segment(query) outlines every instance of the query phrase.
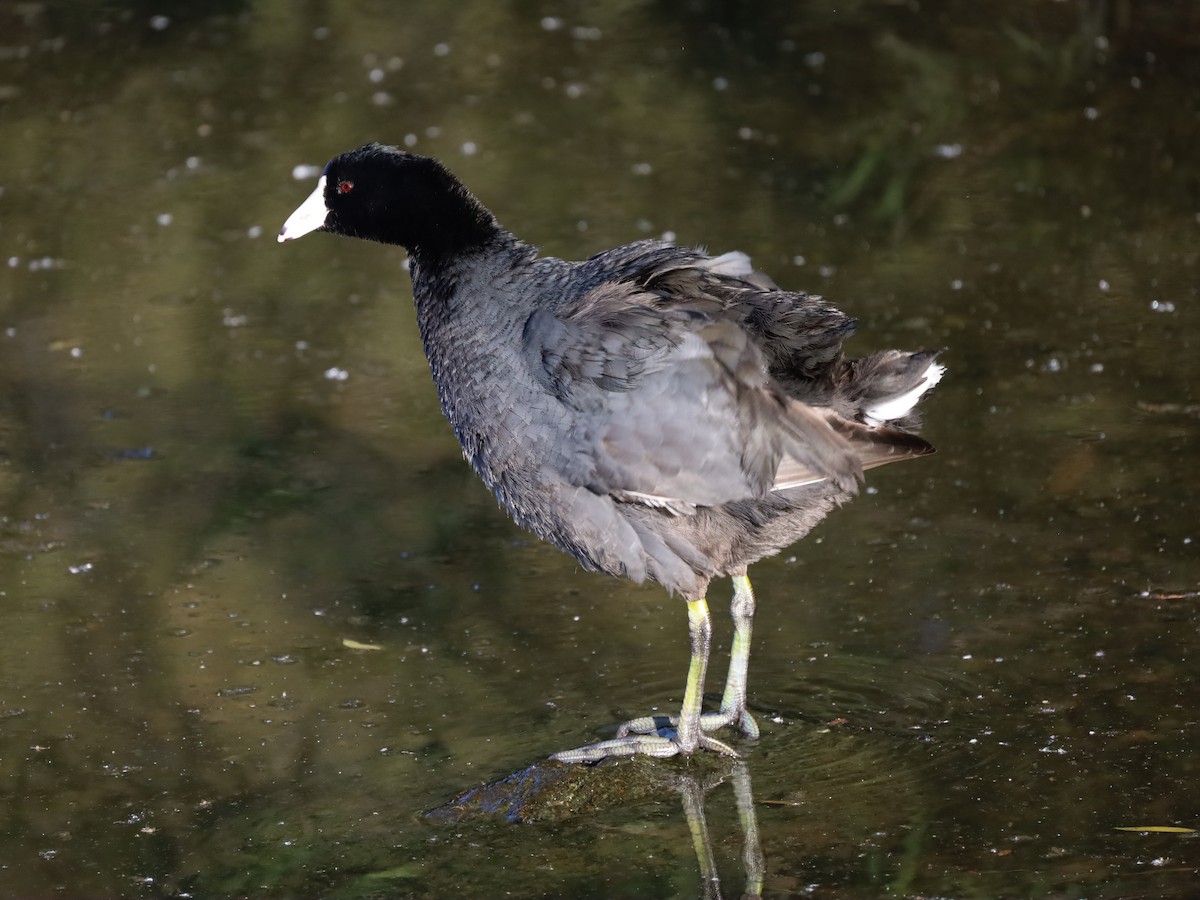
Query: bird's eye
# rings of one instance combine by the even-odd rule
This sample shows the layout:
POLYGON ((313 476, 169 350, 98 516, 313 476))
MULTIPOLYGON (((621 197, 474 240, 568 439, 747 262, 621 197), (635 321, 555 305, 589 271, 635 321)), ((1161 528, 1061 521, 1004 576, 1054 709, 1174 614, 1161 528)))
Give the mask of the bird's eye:
POLYGON ((352 191, 354 187, 354 182, 347 180, 340 180, 337 184, 337 191, 341 194, 346 194, 352 191))

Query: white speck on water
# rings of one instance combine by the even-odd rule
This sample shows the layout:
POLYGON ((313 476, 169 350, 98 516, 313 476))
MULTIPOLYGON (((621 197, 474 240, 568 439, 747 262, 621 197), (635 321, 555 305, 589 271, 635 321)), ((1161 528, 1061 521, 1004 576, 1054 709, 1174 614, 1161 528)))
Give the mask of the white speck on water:
POLYGON ((173 215, 170 213, 161 213, 156 218, 158 225, 165 227, 170 225, 173 221, 173 215))
POLYGON ((1103 35, 1098 35, 1094 41, 1094 45, 1097 50, 1107 50, 1109 46, 1109 41, 1107 37, 1103 35))
POLYGON ((805 256, 799 254, 792 257, 793 265, 800 267, 806 265, 807 260, 805 256))
POLYGON ((389 58, 386 64, 388 70, 394 72, 401 70, 404 64, 403 58, 398 56, 394 56, 389 58))
POLYGON ((1176 308, 1174 302, 1155 300, 1151 302, 1150 307, 1153 311, 1163 313, 1169 313, 1174 312, 1176 308))
POLYGON ((81 358, 83 354, 82 348, 78 347, 72 347, 69 352, 69 355, 73 358, 81 358))
POLYGON ((550 16, 542 17, 540 24, 542 29, 546 31, 556 31, 562 28, 565 22, 560 18, 550 16))
POLYGON ((1102 291, 1106 291, 1110 289, 1110 283, 1104 279, 1100 279, 1098 283, 1098 288, 1102 291))
POLYGON ((743 126, 739 128, 737 133, 739 138, 743 140, 748 140, 752 139, 754 132, 749 126, 743 126))
POLYGON ((715 90, 720 91, 724 91, 728 88, 729 84, 728 80, 726 78, 717 76, 719 77, 714 78, 712 83, 715 90))
POLYGON ((385 106, 390 105, 393 101, 392 95, 385 91, 378 91, 373 94, 371 100, 372 104, 378 106, 385 106))
POLYGON ((403 142, 408 147, 412 147, 416 145, 418 141, 418 135, 411 133, 405 135, 403 142))
POLYGON ((323 372, 325 379, 333 381, 344 381, 348 379, 349 375, 347 370, 336 367, 331 367, 323 372))
POLYGON ((818 268, 818 273, 823 277, 832 277, 836 272, 836 267, 831 265, 823 265, 818 268))
POLYGON ((463 143, 460 149, 463 155, 472 156, 476 154, 478 150, 478 147, 476 143, 472 141, 468 141, 463 143))
POLYGON ((1089 120, 1094 120, 1098 118, 1099 112, 1097 108, 1088 106, 1084 110, 1084 116, 1089 120))
POLYGON ((577 82, 572 82, 567 85, 564 90, 569 99, 577 99, 583 95, 586 91, 586 86, 577 82))
POLYGON ((307 350, 309 346, 308 342, 304 340, 297 340, 294 344, 295 349, 302 351, 307 350))
POLYGON ((200 157, 196 156, 189 156, 184 163, 189 170, 194 170, 198 169, 201 163, 200 157))
POLYGON ((1082 218, 1090 218, 1092 212, 1091 208, 1087 204, 1083 204, 1080 208, 1080 214, 1082 218))
POLYGON ((248 323, 248 316, 244 314, 235 315, 231 309, 227 308, 223 310, 223 317, 222 322, 227 327, 239 327, 248 323))
POLYGON ((1104 372, 1104 367, 1103 363, 1093 363, 1090 367, 1089 371, 1094 374, 1098 374, 1104 372))
POLYGON ((577 231, 581 232, 586 232, 589 228, 587 220, 580 219, 576 224, 577 231))
POLYGON ((433 51, 436 56, 441 57, 446 57, 451 51, 450 44, 442 42, 435 45, 433 51))
POLYGON ((869 495, 874 495, 879 493, 879 489, 873 485, 869 485, 865 488, 865 492, 869 495))
POLYGON ((299 164, 294 167, 292 171, 292 176, 294 180, 306 180, 312 178, 317 178, 321 173, 322 167, 310 164, 299 164))
POLYGON ((935 155, 944 159, 953 159, 959 157, 963 151, 963 146, 957 142, 952 144, 940 144, 935 147, 935 155))
POLYGON ((9 268, 15 268, 19 267, 20 263, 20 258, 16 256, 8 257, 7 264, 9 268))
POLYGON ((826 58, 825 54, 820 51, 816 51, 805 54, 804 59, 805 64, 812 68, 818 68, 824 65, 826 58))
POLYGON ((163 15, 155 15, 149 21, 150 28, 156 31, 165 31, 170 25, 170 17, 163 15))
POLYGON ((442 130, 440 126, 434 125, 426 128, 425 132, 426 138, 435 139, 441 136, 442 130))
POLYGON ((642 176, 652 174, 653 168, 651 164, 647 162, 640 162, 634 164, 632 167, 633 174, 642 176))
POLYGON ((677 235, 673 230, 667 230, 662 233, 661 240, 668 243, 672 243, 676 241, 677 235))
POLYGON ((85 574, 92 571, 94 567, 93 563, 88 562, 77 565, 71 565, 67 567, 70 574, 85 574))
POLYGON ((382 82, 386 74, 382 68, 374 68, 369 72, 368 77, 372 83, 378 83, 382 82))
POLYGON ((16 333, 16 328, 11 326, 5 329, 5 335, 10 338, 15 337, 16 333))
POLYGON ((960 279, 953 279, 950 283, 951 289, 957 291, 962 289, 963 285, 963 281, 960 279))
POLYGON ((249 238, 254 239, 261 237, 264 228, 258 225, 253 225, 247 231, 247 235, 249 238))

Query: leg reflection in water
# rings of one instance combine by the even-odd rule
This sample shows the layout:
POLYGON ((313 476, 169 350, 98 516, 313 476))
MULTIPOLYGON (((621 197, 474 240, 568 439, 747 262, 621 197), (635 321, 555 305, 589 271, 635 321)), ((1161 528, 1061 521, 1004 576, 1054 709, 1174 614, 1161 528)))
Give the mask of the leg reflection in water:
MULTIPOLYGON (((707 794, 727 781, 733 788, 743 845, 742 859, 745 876, 744 898, 761 897, 765 869, 747 764, 743 761, 711 755, 691 759, 687 765, 664 764, 643 757, 618 763, 610 760, 593 766, 538 763, 497 780, 461 793, 448 802, 425 813, 424 819, 431 824, 456 824, 475 820, 498 819, 531 825, 577 823, 591 820, 615 807, 634 808, 649 801, 656 808, 667 790, 680 793, 703 886, 701 895, 706 898, 721 898, 716 861, 705 812, 707 794)), ((579 847, 573 845, 568 849, 574 868, 578 868, 579 847)), ((605 864, 599 856, 594 864, 602 870, 605 864)), ((732 835, 719 835, 729 841, 732 835)), ((615 849, 613 841, 604 844, 615 849)))
POLYGON ((708 900, 718 900, 722 897, 713 849, 708 829, 704 806, 705 794, 728 778, 732 782, 743 839, 743 851, 742 856, 746 879, 743 898, 756 898, 761 896, 765 867, 765 862, 760 843, 749 772, 745 762, 738 760, 732 764, 730 771, 718 773, 703 778, 684 772, 677 777, 676 786, 680 792, 702 879, 702 896, 708 900))

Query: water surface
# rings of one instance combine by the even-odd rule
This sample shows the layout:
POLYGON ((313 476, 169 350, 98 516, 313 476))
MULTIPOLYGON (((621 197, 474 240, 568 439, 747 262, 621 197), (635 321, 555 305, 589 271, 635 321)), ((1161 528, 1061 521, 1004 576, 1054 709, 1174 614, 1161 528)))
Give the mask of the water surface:
POLYGON ((750 784, 768 897, 1186 897, 1200 857, 1196 834, 1120 828, 1197 828, 1198 372, 1200 16, 1188 5, 1087 2, 790 5, 774 3, 227 3, 45 3, 0 5, 0 607, 7 647, 0 657, 0 887, 12 896, 700 896, 706 889, 682 797, 703 795, 719 890, 738 896, 748 869, 735 784, 750 784), (423 815, 564 749, 608 734, 620 719, 678 706, 687 659, 684 610, 662 591, 592 575, 514 527, 467 468, 441 415, 415 330, 402 251, 319 235, 281 247, 272 238, 330 155, 376 138, 442 157, 513 231, 552 254, 575 258, 645 235, 749 253, 784 286, 825 294, 862 321, 853 349, 944 347, 949 374, 925 407, 935 457, 871 473, 868 490, 801 544, 752 570, 759 599, 750 701, 765 729, 741 772, 708 760, 624 763, 585 771, 556 815, 423 815))

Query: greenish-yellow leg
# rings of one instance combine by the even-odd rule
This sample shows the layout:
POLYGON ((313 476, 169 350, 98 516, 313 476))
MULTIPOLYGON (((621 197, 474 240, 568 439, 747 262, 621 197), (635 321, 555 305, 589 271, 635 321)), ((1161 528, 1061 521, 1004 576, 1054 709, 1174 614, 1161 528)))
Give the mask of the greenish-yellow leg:
POLYGON ((744 571, 733 576, 734 595, 731 605, 731 614, 734 626, 734 632, 729 667, 720 712, 703 716, 701 726, 706 730, 712 730, 729 725, 736 725, 748 738, 757 738, 760 733, 757 724, 746 709, 749 659, 753 618, 755 610, 755 599, 748 577, 744 571))
POLYGON ((569 763, 594 762, 612 756, 648 755, 658 757, 669 757, 680 753, 689 754, 699 747, 735 757, 737 753, 726 744, 709 736, 702 723, 701 710, 704 682, 711 642, 711 621, 706 600, 701 598, 687 603, 691 657, 682 708, 678 717, 648 717, 625 723, 618 731, 616 738, 551 755, 551 759, 569 763))
MULTIPOLYGON (((731 605, 734 633, 729 667, 720 711, 702 714, 699 727, 706 733, 728 726, 736 726, 749 738, 756 739, 760 733, 758 726, 746 709, 748 668, 755 600, 749 580, 744 570, 732 577, 734 594, 731 605)), ((625 723, 617 735, 630 733, 653 734, 662 727, 664 717, 642 717, 625 723)), ((667 725, 676 725, 678 720, 674 717, 664 718, 667 725)))
POLYGON ((734 591, 731 607, 734 632, 727 678, 719 711, 701 714, 704 682, 711 640, 711 623, 706 602, 703 598, 688 603, 689 631, 692 652, 682 709, 678 716, 649 716, 631 720, 621 725, 615 739, 555 754, 551 758, 566 762, 594 762, 606 757, 642 754, 663 757, 692 752, 698 746, 732 756, 738 755, 727 745, 708 734, 726 726, 735 726, 751 739, 760 735, 757 724, 746 708, 748 669, 755 601, 753 590, 744 569, 732 576, 734 591))

